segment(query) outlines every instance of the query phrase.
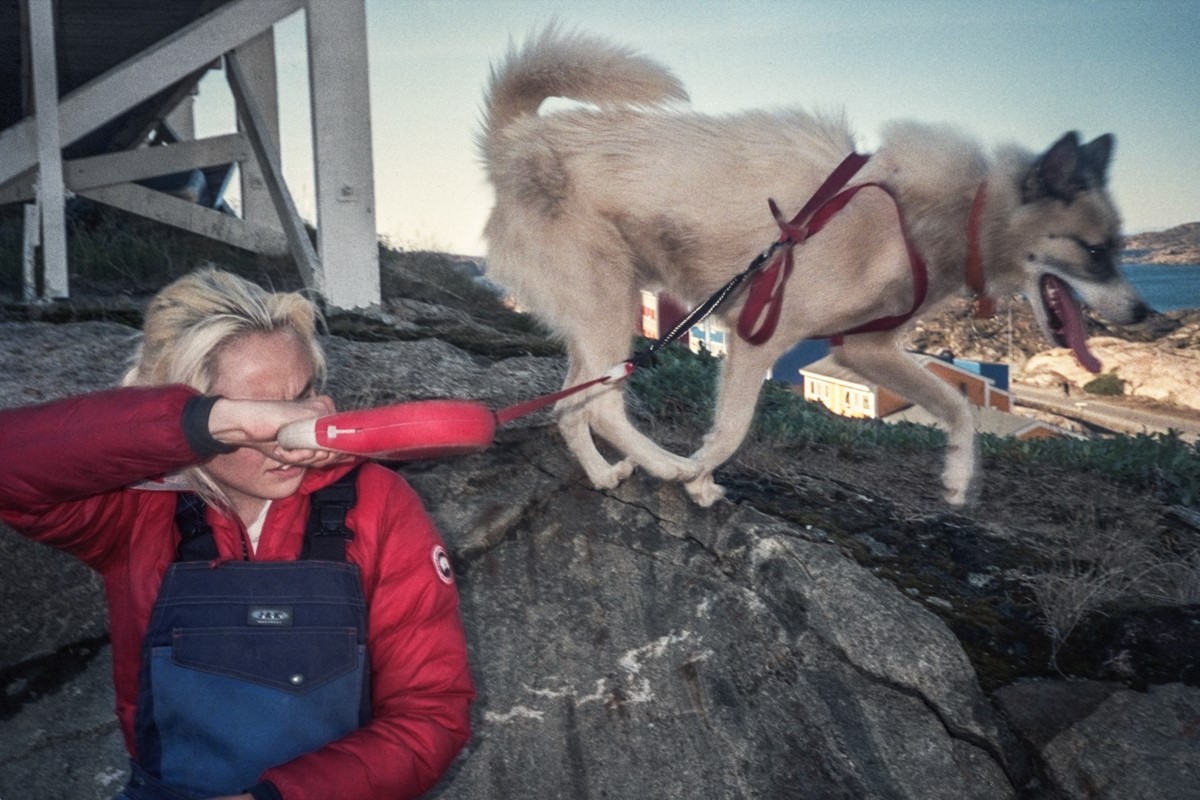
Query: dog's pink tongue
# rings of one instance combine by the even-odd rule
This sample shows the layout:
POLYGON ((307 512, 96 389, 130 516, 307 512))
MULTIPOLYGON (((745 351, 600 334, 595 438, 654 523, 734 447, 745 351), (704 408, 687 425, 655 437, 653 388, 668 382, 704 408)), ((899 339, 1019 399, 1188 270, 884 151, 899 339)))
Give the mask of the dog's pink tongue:
POLYGON ((1053 284, 1054 291, 1052 295, 1054 304, 1054 309, 1062 324, 1061 334, 1065 337, 1067 343, 1080 365, 1092 373, 1099 373, 1103 366, 1087 347, 1087 336, 1081 313, 1068 286, 1061 280, 1053 276, 1045 276, 1045 280, 1053 284))

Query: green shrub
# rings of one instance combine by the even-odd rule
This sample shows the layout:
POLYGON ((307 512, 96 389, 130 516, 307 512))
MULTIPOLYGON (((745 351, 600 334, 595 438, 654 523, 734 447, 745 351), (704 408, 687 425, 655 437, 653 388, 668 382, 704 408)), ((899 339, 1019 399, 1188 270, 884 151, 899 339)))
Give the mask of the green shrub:
POLYGON ((1124 394, 1124 389, 1125 381, 1121 378, 1117 376, 1115 372, 1105 373, 1100 375, 1083 386, 1084 391, 1092 394, 1106 396, 1119 396, 1124 394))
POLYGON ((1080 472, 1092 473, 1127 482, 1153 492, 1167 502, 1189 505, 1200 504, 1200 445, 1184 441, 1176 430, 1165 433, 1122 435, 1084 440, 1061 438, 1038 439, 1026 441, 990 436, 983 437, 983 452, 998 457, 1037 463, 1047 463, 1080 472))
MULTIPOLYGON (((783 445, 813 443, 866 448, 883 445, 907 451, 932 449, 945 445, 945 435, 933 427, 908 424, 893 425, 876 420, 852 420, 831 413, 822 404, 807 401, 783 381, 766 381, 758 399, 751 435, 762 443, 783 445)), ((639 409, 662 422, 696 432, 706 431, 712 424, 720 359, 704 350, 696 354, 677 344, 656 353, 653 363, 635 371, 630 379, 630 388, 639 409)), ((638 350, 644 349, 649 343, 642 339, 638 350)))
MULTIPOLYGON (((707 352, 693 353, 681 345, 671 345, 658 352, 649 363, 634 371, 629 380, 629 387, 640 410, 660 421, 695 432, 705 430, 711 425, 714 414, 718 360, 707 352)), ((648 346, 648 340, 642 339, 636 349, 640 352, 648 346)))

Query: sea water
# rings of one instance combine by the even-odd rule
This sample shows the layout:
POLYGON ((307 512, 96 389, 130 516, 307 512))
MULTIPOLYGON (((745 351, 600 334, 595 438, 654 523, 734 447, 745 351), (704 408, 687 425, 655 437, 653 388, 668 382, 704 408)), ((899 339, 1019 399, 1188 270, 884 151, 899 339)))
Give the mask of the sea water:
POLYGON ((1200 265, 1170 265, 1127 263, 1122 265, 1122 271, 1151 307, 1160 312, 1189 308, 1200 308, 1200 265))

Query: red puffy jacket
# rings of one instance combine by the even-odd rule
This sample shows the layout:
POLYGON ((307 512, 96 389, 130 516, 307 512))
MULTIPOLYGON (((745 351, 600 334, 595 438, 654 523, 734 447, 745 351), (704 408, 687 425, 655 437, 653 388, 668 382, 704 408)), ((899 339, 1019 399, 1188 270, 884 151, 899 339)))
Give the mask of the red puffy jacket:
MULTIPOLYGON (((197 394, 184 386, 117 389, 36 406, 0 411, 0 517, 22 534, 73 554, 102 574, 108 599, 118 719, 131 754, 141 644, 165 569, 174 560, 178 537, 174 524, 175 492, 129 488, 131 484, 196 464, 199 458, 186 439, 181 421, 185 405, 197 394)), ((368 609, 368 645, 371 665, 373 718, 368 725, 314 752, 266 771, 260 779, 272 782, 286 800, 415 797, 432 786, 469 738, 469 705, 474 695, 453 580, 440 574, 434 556, 442 542, 413 490, 391 470, 369 463, 360 471, 358 501, 345 520, 356 536, 347 544, 347 560, 359 566, 368 609)), ((331 470, 309 470, 298 493, 271 504, 254 557, 258 560, 296 560, 308 516, 309 494, 337 479, 354 465, 341 465, 331 470)), ((240 559, 245 530, 239 521, 207 510, 220 556, 240 559)))

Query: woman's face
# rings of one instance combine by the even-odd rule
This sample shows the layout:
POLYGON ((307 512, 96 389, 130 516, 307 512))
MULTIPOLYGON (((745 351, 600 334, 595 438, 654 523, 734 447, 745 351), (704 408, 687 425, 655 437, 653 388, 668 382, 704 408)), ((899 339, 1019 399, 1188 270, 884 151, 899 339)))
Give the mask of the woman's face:
MULTIPOLYGON (((288 329, 267 333, 251 333, 240 336, 227 343, 218 353, 216 359, 216 379, 209 393, 232 399, 263 400, 296 400, 312 396, 315 374, 309 351, 297 334, 288 329)), ((206 464, 205 470, 225 491, 239 517, 248 525, 261 511, 266 501, 291 496, 299 487, 306 468, 283 464, 250 447, 243 447, 231 453, 216 456, 206 464)))

